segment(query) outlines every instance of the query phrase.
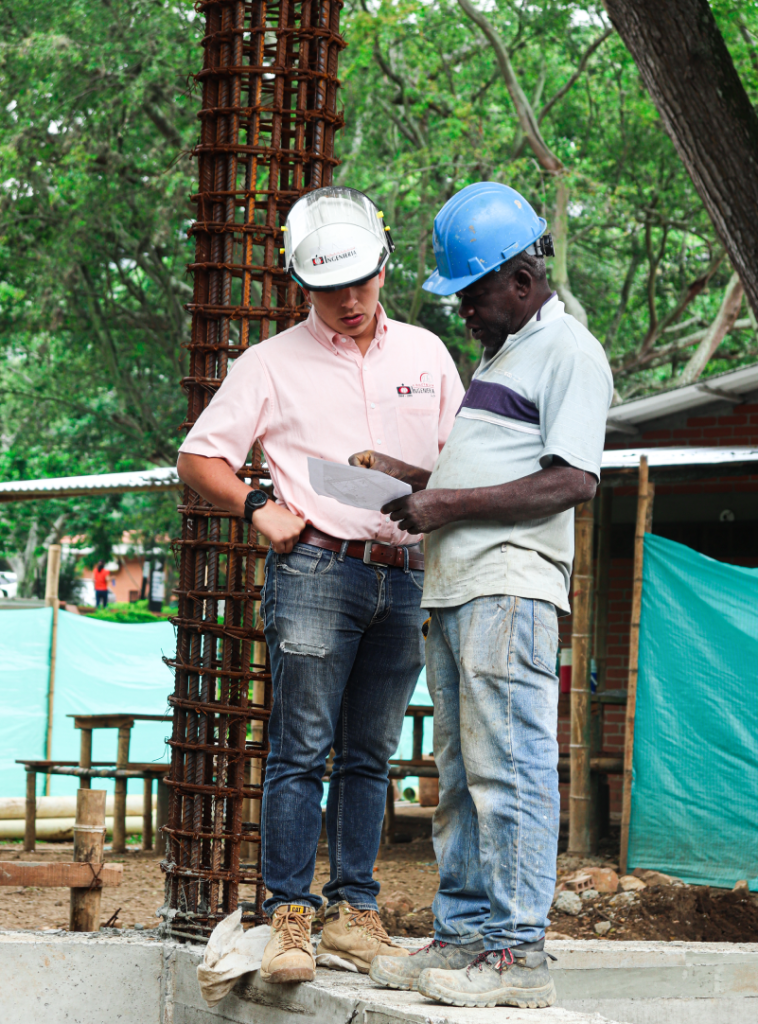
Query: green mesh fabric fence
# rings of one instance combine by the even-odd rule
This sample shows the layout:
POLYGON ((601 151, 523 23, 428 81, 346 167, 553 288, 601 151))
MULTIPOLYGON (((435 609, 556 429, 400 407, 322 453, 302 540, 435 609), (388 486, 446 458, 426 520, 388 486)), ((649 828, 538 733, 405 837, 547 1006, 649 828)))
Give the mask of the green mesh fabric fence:
POLYGON ((758 890, 758 570, 723 564, 664 538, 646 535, 629 849, 629 867, 660 869, 692 883, 732 888, 738 879, 747 879, 752 890, 758 890))

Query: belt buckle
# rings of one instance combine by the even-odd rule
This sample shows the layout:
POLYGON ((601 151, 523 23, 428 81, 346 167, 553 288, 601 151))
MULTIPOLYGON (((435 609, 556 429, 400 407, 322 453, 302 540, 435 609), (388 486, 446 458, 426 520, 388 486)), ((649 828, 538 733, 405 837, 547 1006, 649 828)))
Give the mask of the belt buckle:
POLYGON ((387 546, 372 540, 367 540, 364 543, 363 564, 387 568, 388 563, 374 561, 371 557, 371 550, 374 544, 378 544, 381 546, 387 546))

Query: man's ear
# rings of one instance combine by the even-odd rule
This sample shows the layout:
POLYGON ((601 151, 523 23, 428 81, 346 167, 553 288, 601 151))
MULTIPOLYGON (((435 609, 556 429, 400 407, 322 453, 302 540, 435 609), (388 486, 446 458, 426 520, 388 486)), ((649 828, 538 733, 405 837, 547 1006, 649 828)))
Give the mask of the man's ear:
POLYGON ((518 270, 514 273, 513 278, 517 293, 521 299, 526 298, 531 291, 533 284, 533 279, 530 273, 523 268, 518 270))
POLYGON ((383 287, 385 283, 385 279, 386 265, 381 270, 378 275, 378 281, 379 289, 383 287))
POLYGON ((312 301, 310 292, 306 289, 301 286, 302 291, 306 302, 312 305, 312 301))

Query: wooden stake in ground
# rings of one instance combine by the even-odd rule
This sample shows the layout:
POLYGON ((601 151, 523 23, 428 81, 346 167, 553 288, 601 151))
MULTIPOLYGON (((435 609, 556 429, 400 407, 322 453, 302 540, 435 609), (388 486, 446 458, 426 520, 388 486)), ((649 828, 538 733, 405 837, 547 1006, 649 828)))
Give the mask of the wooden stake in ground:
POLYGON ((26 796, 25 819, 24 850, 30 852, 35 851, 36 841, 36 772, 28 771, 26 778, 26 796))
MULTIPOLYGON (((127 778, 116 778, 115 783, 113 825, 113 837, 112 848, 113 852, 126 852, 126 812, 127 778)), ((128 768, 129 753, 131 726, 127 724, 119 727, 116 766, 118 768, 128 768)))
POLYGON ((591 832, 590 715, 591 700, 590 671, 592 593, 594 582, 592 570, 593 524, 593 505, 588 501, 575 509, 575 548, 572 602, 572 662, 570 747, 569 852, 576 854, 589 854, 591 850, 591 832))
MULTIPOLYGON (((56 667, 57 639, 59 604, 58 596, 61 559, 61 544, 51 544, 48 549, 46 575, 45 604, 53 610, 48 690, 47 699, 47 713, 45 755, 46 760, 52 760, 52 745, 55 675, 56 667)), ((45 776, 44 795, 50 796, 50 774, 45 776)))
POLYGON ((99 931, 101 891, 97 876, 103 861, 105 830, 106 790, 81 789, 77 791, 76 824, 74 828, 74 862, 87 862, 91 866, 92 881, 87 888, 70 888, 70 932, 92 932, 99 931))
MULTIPOLYGON (((596 692, 598 696, 606 690, 607 678, 608 613, 609 609, 612 513, 613 491, 611 487, 601 487, 596 495, 597 553, 595 576, 593 645, 596 672, 596 692)), ((591 840, 593 850, 597 848, 598 840, 608 835, 610 830, 610 793, 607 775, 598 773, 591 778, 593 809, 591 840)), ((600 699, 591 702, 590 727, 590 754, 592 758, 600 754, 603 748, 604 736, 604 703, 600 699)))
POLYGON ((654 486, 649 480, 647 457, 642 456, 640 460, 634 555, 633 583, 629 651, 629 670, 627 692, 623 784, 620 861, 620 871, 622 875, 627 874, 627 862, 631 800, 635 719, 639 648, 639 637, 644 561, 644 534, 652 530, 654 486))

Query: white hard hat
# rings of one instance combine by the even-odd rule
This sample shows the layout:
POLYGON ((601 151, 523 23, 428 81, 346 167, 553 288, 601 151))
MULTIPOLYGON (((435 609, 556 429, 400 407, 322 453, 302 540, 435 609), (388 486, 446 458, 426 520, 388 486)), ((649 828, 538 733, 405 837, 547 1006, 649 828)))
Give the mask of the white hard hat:
POLYGON ((317 189, 305 195, 294 204, 288 215, 284 229, 285 267, 300 285, 309 290, 318 291, 335 290, 370 279, 381 271, 394 248, 388 228, 383 225, 383 215, 369 198, 357 190, 336 186, 317 189))

